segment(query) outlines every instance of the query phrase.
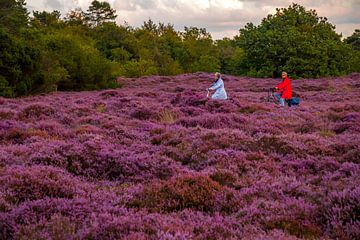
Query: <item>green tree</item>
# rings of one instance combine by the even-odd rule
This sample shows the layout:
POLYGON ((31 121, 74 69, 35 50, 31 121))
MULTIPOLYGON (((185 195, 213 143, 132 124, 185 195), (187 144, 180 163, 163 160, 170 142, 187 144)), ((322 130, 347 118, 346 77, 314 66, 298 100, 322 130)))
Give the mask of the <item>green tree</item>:
POLYGON ((138 77, 143 76, 154 75, 158 74, 158 70, 154 62, 150 60, 141 60, 139 61, 133 60, 127 62, 123 65, 122 74, 123 75, 127 77, 138 77))
POLYGON ((344 42, 351 45, 353 50, 351 64, 350 62, 352 72, 360 72, 360 29, 356 29, 353 34, 344 40, 344 42))
POLYGON ((105 2, 99 2, 101 1, 94 0, 89 7, 86 14, 86 19, 90 25, 91 26, 97 26, 101 25, 106 22, 114 22, 117 16, 116 14, 116 10, 112 9, 109 3, 104 1, 105 2))
POLYGON ((247 74, 261 77, 270 76, 274 70, 283 70, 287 71, 294 77, 315 77, 344 74, 350 71, 349 62, 351 57, 348 46, 341 41, 341 36, 334 31, 335 27, 324 18, 318 16, 315 10, 307 10, 303 7, 297 4, 293 4, 287 8, 278 9, 274 15, 269 15, 263 19, 259 26, 255 26, 250 22, 242 29, 240 29, 240 35, 235 38, 237 45, 241 48, 245 50, 245 59, 242 66, 247 70, 247 74))
POLYGON ((220 54, 221 70, 222 73, 225 73, 229 74, 238 75, 244 74, 244 70, 242 66, 245 56, 243 49, 240 48, 236 46, 235 41, 228 38, 224 38, 224 39, 216 41, 216 46, 220 54))
POLYGON ((193 64, 193 71, 195 72, 199 71, 208 72, 219 72, 221 68, 221 64, 219 59, 213 56, 203 55, 205 56, 200 56, 200 57, 197 62, 193 64))
MULTIPOLYGON (((48 34, 43 37, 43 41, 45 46, 45 51, 49 53, 52 58, 57 60, 60 67, 66 70, 66 78, 61 79, 64 80, 58 83, 59 90, 75 90, 98 89, 114 86, 114 77, 111 73, 111 64, 95 47, 94 40, 86 36, 74 35, 71 30, 69 33, 66 28, 63 30, 48 34)), ((61 69, 59 68, 54 72, 61 73, 61 69)))
POLYGON ((356 50, 360 51, 360 29, 356 29, 354 33, 350 36, 344 40, 347 43, 351 45, 354 50, 356 50))
POLYGON ((25 0, 1 0, 0 3, 0 27, 5 29, 8 31, 13 34, 19 33, 19 31, 23 28, 27 27, 28 22, 29 18, 28 17, 28 13, 25 7, 25 0))
POLYGON ((31 19, 32 25, 34 25, 38 27, 61 27, 62 21, 60 18, 61 14, 59 11, 54 11, 50 13, 45 11, 40 12, 38 11, 34 11, 33 14, 33 18, 31 19))
POLYGON ((34 84, 34 76, 38 68, 38 64, 40 60, 40 50, 36 47, 27 42, 12 35, 1 28, 0 29, 0 95, 5 96, 16 96, 29 94, 34 84))
POLYGON ((219 51, 215 46, 211 36, 204 28, 189 27, 185 27, 183 32, 181 34, 183 41, 183 43, 187 53, 182 60, 181 63, 186 71, 191 72, 195 71, 199 71, 200 64, 205 62, 209 60, 209 57, 213 57, 219 59, 219 51), (204 57, 199 63, 201 56, 208 56, 204 57))
POLYGON ((82 26, 86 26, 87 24, 86 13, 81 10, 83 9, 79 8, 75 8, 77 9, 72 10, 67 13, 65 18, 64 21, 69 25, 82 26))
POLYGON ((136 40, 134 36, 130 27, 126 26, 119 26, 114 23, 103 23, 102 25, 95 27, 92 31, 92 36, 96 41, 96 46, 104 55, 107 58, 114 61, 124 62, 129 60, 133 56, 136 54, 136 45, 135 47, 136 40))
POLYGON ((169 24, 160 23, 156 24, 150 19, 142 25, 135 33, 138 40, 138 54, 140 59, 145 60, 150 60, 154 62, 158 70, 158 74, 165 75, 172 75, 182 73, 183 71, 179 61, 177 58, 176 53, 172 50, 181 45, 181 39, 178 33, 174 29, 173 25, 169 24))

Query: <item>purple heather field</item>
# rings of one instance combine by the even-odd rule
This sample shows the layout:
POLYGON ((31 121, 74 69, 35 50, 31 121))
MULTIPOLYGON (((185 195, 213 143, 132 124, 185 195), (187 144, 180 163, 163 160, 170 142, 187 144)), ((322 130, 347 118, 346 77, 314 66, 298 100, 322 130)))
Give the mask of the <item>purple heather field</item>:
POLYGON ((337 78, 309 79, 292 80, 293 90, 300 95, 302 101, 299 106, 281 108, 277 105, 265 101, 268 89, 277 85, 281 79, 260 79, 223 75, 225 86, 231 99, 226 101, 207 100, 205 89, 211 85, 213 74, 196 73, 169 77, 152 76, 135 79, 119 79, 124 87, 112 90, 81 92, 61 92, 16 99, 0 98, 0 239, 186 239, 360 239, 360 72, 337 78))

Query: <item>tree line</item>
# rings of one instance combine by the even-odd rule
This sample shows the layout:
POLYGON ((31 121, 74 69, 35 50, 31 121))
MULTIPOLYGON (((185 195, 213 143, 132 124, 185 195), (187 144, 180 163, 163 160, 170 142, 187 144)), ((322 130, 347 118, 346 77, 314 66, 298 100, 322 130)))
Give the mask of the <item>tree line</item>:
POLYGON ((202 71, 211 72, 221 71, 226 74, 267 77, 278 71, 287 71, 295 78, 310 77, 337 76, 360 70, 360 31, 356 29, 353 35, 343 40, 335 31, 335 27, 325 18, 318 16, 315 10, 307 10, 296 3, 286 8, 277 9, 275 14, 266 16, 258 26, 248 23, 233 39, 225 38, 214 41, 205 28, 186 27, 181 31, 177 31, 172 24, 155 23, 150 19, 137 28, 131 27, 126 23, 119 25, 115 23, 116 12, 107 2, 93 1, 86 11, 79 9, 72 10, 62 17, 59 11, 47 12, 34 11, 31 17, 27 10, 25 0, 1 0, 0 5, 0 96, 13 97, 59 90, 90 90, 117 87, 116 76, 137 77, 147 75, 172 75, 202 71))

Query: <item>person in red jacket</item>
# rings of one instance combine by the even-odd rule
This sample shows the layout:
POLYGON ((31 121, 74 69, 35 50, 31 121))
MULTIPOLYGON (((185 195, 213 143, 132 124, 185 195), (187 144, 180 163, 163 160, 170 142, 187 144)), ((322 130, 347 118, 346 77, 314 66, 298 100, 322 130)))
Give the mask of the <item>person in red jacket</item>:
POLYGON ((274 96, 279 99, 280 104, 283 108, 285 105, 285 101, 290 101, 292 98, 292 89, 290 80, 288 77, 286 72, 282 72, 282 78, 283 80, 275 89, 279 92, 274 96))

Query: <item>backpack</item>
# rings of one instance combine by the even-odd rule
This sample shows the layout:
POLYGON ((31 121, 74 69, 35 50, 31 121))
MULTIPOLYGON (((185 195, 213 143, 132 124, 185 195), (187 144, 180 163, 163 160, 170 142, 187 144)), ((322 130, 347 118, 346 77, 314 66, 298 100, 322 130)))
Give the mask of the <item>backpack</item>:
POLYGON ((288 105, 289 107, 293 105, 299 105, 300 103, 300 98, 296 97, 293 97, 292 99, 288 101, 288 105))

